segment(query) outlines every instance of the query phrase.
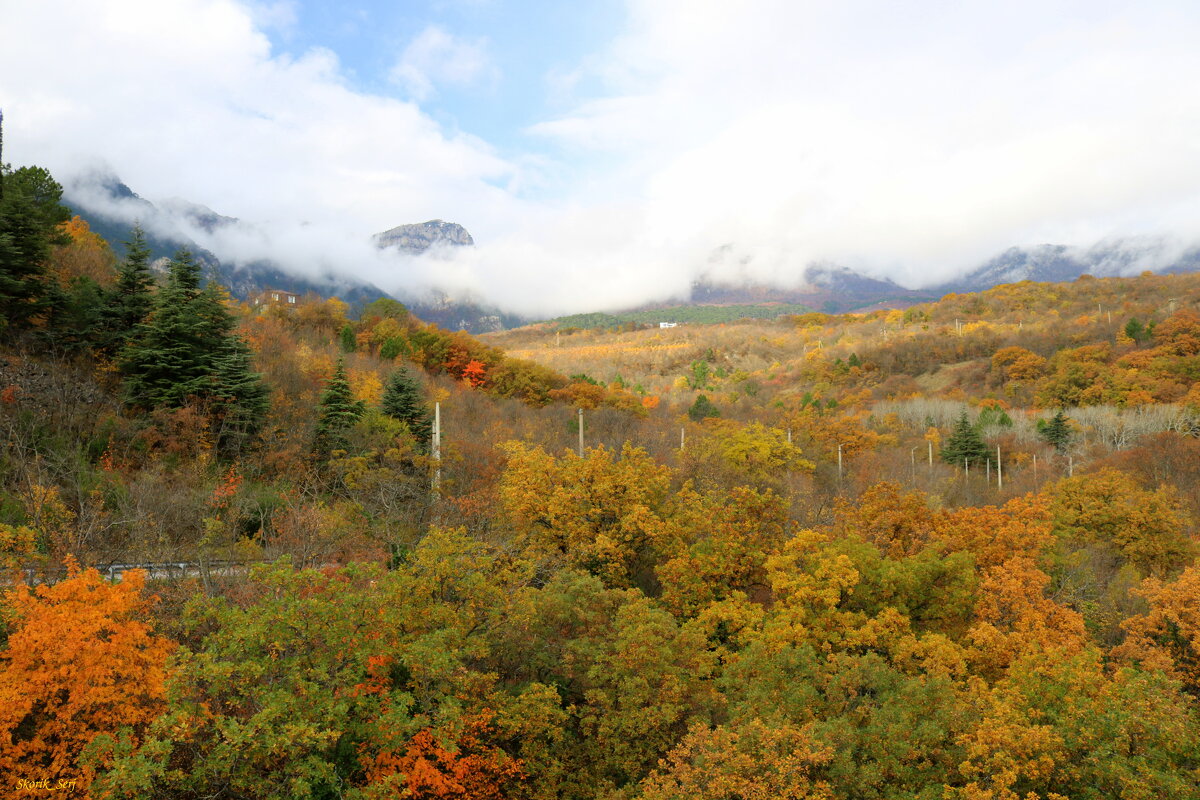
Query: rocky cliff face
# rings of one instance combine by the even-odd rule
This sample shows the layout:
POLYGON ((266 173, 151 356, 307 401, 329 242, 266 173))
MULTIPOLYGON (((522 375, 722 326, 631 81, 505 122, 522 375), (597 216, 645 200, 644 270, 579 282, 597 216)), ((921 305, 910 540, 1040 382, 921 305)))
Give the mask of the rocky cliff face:
POLYGON ((374 235, 374 241, 381 248, 390 247, 414 254, 420 254, 433 247, 441 245, 456 246, 474 246, 474 240, 464 227, 456 223, 451 223, 440 220, 432 220, 423 223, 402 225, 374 235))

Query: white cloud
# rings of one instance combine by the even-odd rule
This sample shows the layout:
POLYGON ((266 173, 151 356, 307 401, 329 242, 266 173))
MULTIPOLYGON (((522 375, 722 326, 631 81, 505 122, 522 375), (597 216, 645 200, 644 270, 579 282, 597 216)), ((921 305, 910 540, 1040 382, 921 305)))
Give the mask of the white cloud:
POLYGON ((137 192, 151 199, 180 195, 226 214, 269 226, 304 223, 327 232, 323 259, 335 260, 344 234, 363 241, 372 233, 402 223, 438 217, 455 218, 481 232, 504 223, 522 204, 494 185, 513 179, 516 169, 482 141, 465 134, 447 132, 413 104, 357 92, 345 82, 335 54, 316 49, 296 59, 274 53, 247 8, 231 0, 176 0, 172 2, 28 3, 3 1, 0 10, 7 33, 0 54, 0 93, 6 114, 6 157, 15 163, 42 163, 64 178, 103 161, 137 192))
POLYGON ((612 48, 604 75, 612 90, 530 130, 565 147, 624 154, 627 186, 639 188, 648 225, 668 232, 675 245, 736 243, 759 263, 764 277, 795 274, 810 260, 831 259, 913 282, 931 283, 1009 246, 1047 241, 1088 244, 1106 235, 1173 234, 1196 238, 1200 157, 1192 134, 1200 117, 1200 96, 1182 89, 1200 79, 1200 55, 1191 44, 1200 28, 1200 9, 1185 3, 1012 2, 1003 4, 852 2, 834 4, 766 0, 739 4, 630 0, 631 27, 612 48))
POLYGON ((256 25, 263 28, 275 30, 285 35, 291 34, 297 27, 299 20, 296 0, 248 0, 247 7, 256 25))
MULTIPOLYGON (((61 177, 103 158, 133 189, 150 198, 182 196, 253 224, 207 243, 221 256, 270 256, 306 271, 345 269, 387 288, 440 286, 469 291, 520 312, 587 310, 682 294, 699 271, 731 269, 761 280, 791 283, 812 260, 833 261, 912 283, 931 283, 1014 245, 1058 242, 1086 247, 1108 236, 1168 236, 1195 242, 1200 215, 1200 95, 1199 6, 1158 0, 1132 5, 1111 0, 1015 0, 1002 4, 852 0, 837 4, 790 0, 629 0, 627 29, 610 47, 549 78, 559 101, 599 82, 605 90, 530 128, 541 149, 506 159, 480 139, 442 129, 419 105, 354 90, 334 53, 315 49, 296 59, 273 52, 262 26, 288 26, 291 5, 214 0, 76 2, 0 0, 6 34, 0 68, 9 161, 45 164, 61 177), (376 230, 437 217, 465 224, 480 246, 453 259, 382 259, 365 243, 376 230), (715 248, 731 242, 740 256, 723 266, 708 263, 715 248), (526 191, 555 199, 532 202, 526 191)), ((495 79, 486 45, 431 26, 405 50, 396 72, 414 97, 495 79)))
POLYGON ((468 40, 454 36, 440 26, 430 25, 423 30, 406 48, 391 72, 391 79, 404 87, 414 100, 421 101, 433 95, 437 85, 467 87, 483 81, 496 79, 497 73, 488 56, 486 40, 468 40))

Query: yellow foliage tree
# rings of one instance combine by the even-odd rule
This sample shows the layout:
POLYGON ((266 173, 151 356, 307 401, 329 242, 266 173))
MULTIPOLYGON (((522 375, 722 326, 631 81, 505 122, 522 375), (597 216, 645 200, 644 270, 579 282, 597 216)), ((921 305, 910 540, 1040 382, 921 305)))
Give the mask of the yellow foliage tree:
POLYGON ((779 721, 766 722, 757 718, 741 725, 712 728, 701 724, 695 725, 642 784, 640 797, 644 800, 780 800, 832 800, 835 796, 828 783, 813 774, 832 759, 832 749, 821 744, 807 727, 779 721))

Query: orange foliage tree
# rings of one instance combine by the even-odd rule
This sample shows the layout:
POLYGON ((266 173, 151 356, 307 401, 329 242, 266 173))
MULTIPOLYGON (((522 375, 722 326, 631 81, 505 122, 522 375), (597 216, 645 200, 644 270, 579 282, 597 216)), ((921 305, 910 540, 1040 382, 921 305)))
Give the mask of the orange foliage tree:
POLYGON ((174 645, 169 639, 154 635, 144 617, 153 598, 143 597, 144 573, 129 571, 121 583, 108 583, 93 569, 82 573, 70 558, 68 578, 55 585, 32 589, 22 584, 5 597, 13 615, 7 649, 0 654, 0 772, 14 779, 47 780, 54 787, 61 780, 77 780, 74 792, 55 793, 60 797, 84 797, 95 772, 94 766, 79 764, 79 755, 97 736, 125 731, 136 740, 164 706, 164 665, 174 645))
POLYGON ((899 484, 883 482, 866 489, 854 505, 838 499, 836 513, 836 531, 841 535, 857 534, 878 547, 890 557, 896 558, 914 554, 927 544, 934 526, 934 514, 928 506, 926 496, 919 492, 902 493, 899 484))
POLYGON ((364 759, 369 786, 366 793, 371 798, 411 798, 415 800, 502 800, 506 797, 505 786, 524 777, 520 762, 513 759, 498 747, 488 745, 484 741, 490 730, 490 713, 484 712, 468 722, 466 728, 451 748, 443 747, 430 729, 421 730, 413 737, 404 753, 385 751, 364 759))
POLYGON ((967 551, 974 555, 977 565, 981 568, 995 567, 1018 554, 1034 561, 1039 560, 1053 540, 1052 529, 1046 498, 1042 495, 1028 495, 1012 499, 1002 507, 989 506, 960 508, 942 512, 936 522, 937 536, 951 551, 967 551))
POLYGON ((77 215, 70 220, 61 224, 60 229, 66 236, 66 243, 54 247, 51 258, 51 269, 62 283, 67 284, 76 278, 86 277, 103 286, 111 286, 116 280, 116 259, 107 242, 100 236, 91 230, 87 222, 77 215))
POLYGON ((1200 567, 1193 566, 1185 569, 1175 581, 1165 582, 1152 578, 1145 580, 1138 592, 1151 606, 1148 612, 1125 621, 1123 625, 1129 635, 1127 639, 1113 654, 1141 663, 1145 667, 1162 670, 1182 681, 1185 689, 1195 695, 1200 694, 1200 574, 1200 567))
POLYGON ((1087 644, 1083 617, 1075 611, 1055 602, 1045 591, 1051 579, 1026 556, 1016 556, 1001 564, 983 570, 975 612, 976 623, 967 634, 974 647, 975 660, 983 673, 1006 670, 1019 657, 1032 653, 1076 654, 1087 644))

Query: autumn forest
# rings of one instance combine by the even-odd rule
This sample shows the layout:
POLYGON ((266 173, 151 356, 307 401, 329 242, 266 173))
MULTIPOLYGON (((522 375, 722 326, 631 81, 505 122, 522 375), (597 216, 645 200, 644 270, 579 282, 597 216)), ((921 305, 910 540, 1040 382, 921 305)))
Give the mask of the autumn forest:
POLYGON ((630 321, 596 329, 549 322, 477 337, 429 325, 386 297, 354 310, 336 297, 253 304, 232 298, 187 251, 154 265, 139 228, 112 246, 61 203, 61 188, 45 169, 3 167, 0 176, 0 770, 4 796, 99 798, 417 798, 424 800, 1078 800, 1200 798, 1200 273, 1011 284, 909 307, 838 316, 813 312, 671 328, 630 321))

